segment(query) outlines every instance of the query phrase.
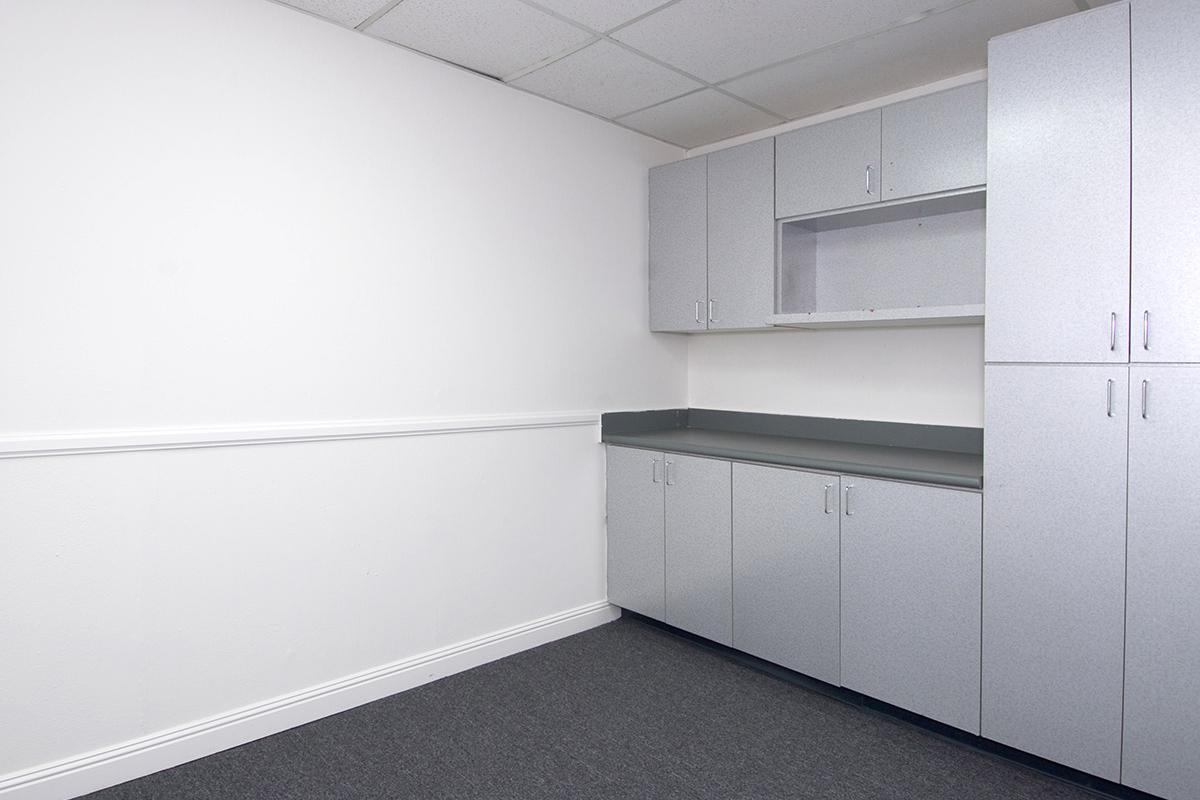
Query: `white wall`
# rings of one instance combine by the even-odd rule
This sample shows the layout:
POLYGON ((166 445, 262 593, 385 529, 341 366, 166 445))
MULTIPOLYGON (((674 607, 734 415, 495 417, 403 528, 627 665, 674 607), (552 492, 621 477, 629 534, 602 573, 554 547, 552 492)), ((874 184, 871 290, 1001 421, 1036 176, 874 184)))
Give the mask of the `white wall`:
MULTIPOLYGON (((669 407, 686 403, 685 340, 646 333, 646 168, 683 155, 672 147, 261 0, 5 0, 0 18, 0 438, 64 450, 114 428, 120 441, 170 440, 202 426, 208 440, 249 439, 280 424, 378 420, 377 430, 406 430, 408 418, 669 407)), ((0 791, 45 797, 60 791, 30 781, 82 765, 73 758, 367 670, 604 600, 602 461, 595 424, 509 429, 418 436, 0 459, 0 791)))
POLYGON ((689 406, 696 407, 844 418, 983 427, 983 327, 967 326, 855 329, 818 331, 798 330, 693 335, 689 339, 689 406))

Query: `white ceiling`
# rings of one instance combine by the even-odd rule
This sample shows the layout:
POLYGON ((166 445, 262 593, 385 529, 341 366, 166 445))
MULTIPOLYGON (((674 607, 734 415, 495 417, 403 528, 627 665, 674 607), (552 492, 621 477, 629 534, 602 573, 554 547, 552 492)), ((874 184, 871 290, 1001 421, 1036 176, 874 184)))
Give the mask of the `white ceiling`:
POLYGON ((281 0, 290 5, 370 35, 467 68, 688 149, 985 67, 988 38, 1105 3, 1111 0, 281 0))

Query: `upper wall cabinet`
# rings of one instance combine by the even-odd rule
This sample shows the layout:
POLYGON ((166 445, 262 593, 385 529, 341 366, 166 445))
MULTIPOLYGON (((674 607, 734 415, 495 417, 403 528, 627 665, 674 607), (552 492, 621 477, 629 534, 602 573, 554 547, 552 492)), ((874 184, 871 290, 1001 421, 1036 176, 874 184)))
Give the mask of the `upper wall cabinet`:
POLYGON ((1132 31, 1132 114, 1133 138, 1132 235, 1133 239, 1131 307, 1133 328, 1130 359, 1136 362, 1200 362, 1200 304, 1200 227, 1196 224, 1194 203, 1186 199, 1195 196, 1200 180, 1200 168, 1190 155, 1200 137, 1200 105, 1196 101, 1196 65, 1200 58, 1200 17, 1195 0, 1139 0, 1133 8, 1132 31))
MULTIPOLYGON (((985 357, 988 362, 1127 362, 1128 356, 1130 270, 1130 15, 1128 4, 1117 3, 993 39, 989 45, 987 256, 985 357)), ((1186 151, 1171 152, 1161 170, 1188 169, 1186 151)), ((1173 202, 1190 195, 1192 183, 1179 182, 1173 202)), ((1185 103, 1184 86, 1175 101, 1185 103)), ((1171 77, 1183 81, 1190 71, 1171 77)))
POLYGON ((650 330, 677 332, 763 328, 774 307, 774 141, 767 138, 711 154, 657 167, 650 171, 650 330))
POLYGON ((882 199, 887 200, 946 191, 985 184, 987 180, 987 84, 980 82, 884 107, 882 123, 882 199))
POLYGON ((874 202, 879 199, 882 111, 875 110, 796 130, 776 137, 775 217, 783 218, 874 202))
POLYGON ((708 154, 708 330, 763 328, 774 307, 774 141, 765 139, 708 154))
POLYGON ((782 219, 898 199, 981 186, 986 183, 987 109, 987 84, 979 82, 776 136, 776 217, 782 219))
POLYGON ((650 328, 654 331, 692 331, 706 329, 706 317, 702 315, 702 307, 707 305, 707 161, 704 156, 655 167, 649 174, 649 260, 650 328))

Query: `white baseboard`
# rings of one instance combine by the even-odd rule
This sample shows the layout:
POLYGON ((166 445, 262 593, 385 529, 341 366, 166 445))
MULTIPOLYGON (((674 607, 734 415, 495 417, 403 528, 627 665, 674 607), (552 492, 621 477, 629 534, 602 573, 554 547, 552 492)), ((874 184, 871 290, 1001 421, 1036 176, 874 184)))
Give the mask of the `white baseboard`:
POLYGON ((621 611, 605 601, 600 601, 322 684, 265 702, 164 731, 143 738, 24 771, 0 777, 0 797, 4 800, 63 800, 123 782, 224 750, 448 676, 615 620, 621 611))

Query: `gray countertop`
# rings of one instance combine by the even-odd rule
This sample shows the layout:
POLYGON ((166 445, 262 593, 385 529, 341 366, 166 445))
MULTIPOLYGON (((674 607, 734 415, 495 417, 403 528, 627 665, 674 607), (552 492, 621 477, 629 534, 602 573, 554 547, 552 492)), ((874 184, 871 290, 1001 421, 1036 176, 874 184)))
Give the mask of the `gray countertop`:
POLYGON ((983 462, 982 455, 942 450, 847 442, 832 440, 690 428, 676 428, 623 433, 604 433, 603 440, 610 444, 744 461, 799 467, 832 472, 913 481, 961 488, 982 489, 983 462))

